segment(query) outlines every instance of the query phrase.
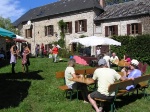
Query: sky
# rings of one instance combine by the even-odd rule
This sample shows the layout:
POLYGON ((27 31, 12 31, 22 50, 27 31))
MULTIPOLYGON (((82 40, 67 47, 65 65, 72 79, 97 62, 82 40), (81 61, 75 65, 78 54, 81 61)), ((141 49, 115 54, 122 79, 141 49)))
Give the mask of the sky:
POLYGON ((12 23, 13 22, 16 20, 26 12, 31 9, 37 7, 45 5, 51 3, 58 1, 59 0, 0 0, 0 16, 4 18, 10 18, 12 23))

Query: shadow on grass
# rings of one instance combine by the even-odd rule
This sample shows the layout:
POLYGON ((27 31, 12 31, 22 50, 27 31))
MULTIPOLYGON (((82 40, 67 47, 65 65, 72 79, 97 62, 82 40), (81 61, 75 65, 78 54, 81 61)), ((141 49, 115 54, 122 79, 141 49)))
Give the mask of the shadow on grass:
POLYGON ((31 82, 27 81, 20 81, 12 80, 14 81, 8 80, 0 80, 0 109, 8 108, 12 107, 16 107, 18 106, 20 102, 22 102, 24 98, 26 98, 28 94, 28 90, 31 84, 31 82))
POLYGON ((4 67, 10 64, 10 60, 7 59, 3 60, 5 59, 0 59, 0 68, 4 67))
MULTIPOLYGON (((131 95, 127 95, 119 97, 117 99, 115 102, 116 109, 118 109, 124 106, 134 102, 137 100, 142 98, 143 96, 143 94, 138 94, 138 96, 135 94, 129 94, 131 95)), ((110 103, 108 102, 107 101, 104 105, 104 110, 105 112, 109 112, 111 110, 110 107, 110 103)))
POLYGON ((23 73, 21 72, 13 74, 11 73, 0 73, 0 78, 1 80, 12 79, 32 79, 37 80, 41 80, 45 79, 43 78, 38 74, 43 71, 41 70, 37 70, 39 71, 34 71, 27 73, 23 73))

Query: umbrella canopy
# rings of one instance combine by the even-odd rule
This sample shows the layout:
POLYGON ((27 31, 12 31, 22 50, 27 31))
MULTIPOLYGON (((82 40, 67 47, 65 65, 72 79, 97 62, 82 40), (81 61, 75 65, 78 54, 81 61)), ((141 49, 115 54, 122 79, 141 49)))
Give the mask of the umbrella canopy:
POLYGON ((91 37, 86 37, 72 40, 71 43, 78 42, 83 45, 87 46, 91 46, 104 45, 114 45, 121 46, 121 43, 117 41, 107 37, 101 37, 93 36, 89 36, 91 37))
POLYGON ((1 28, 0 29, 0 36, 3 37, 16 38, 16 35, 12 32, 8 30, 1 28))
POLYGON ((24 37, 17 35, 16 34, 16 39, 24 40, 24 37))
POLYGON ((24 40, 24 37, 18 35, 17 34, 15 39, 12 39, 17 42, 26 42, 26 40, 24 40))

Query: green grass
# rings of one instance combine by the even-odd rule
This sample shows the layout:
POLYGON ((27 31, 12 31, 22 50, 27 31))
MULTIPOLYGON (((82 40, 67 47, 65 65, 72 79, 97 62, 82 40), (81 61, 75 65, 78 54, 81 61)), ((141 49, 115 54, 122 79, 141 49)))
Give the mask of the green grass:
MULTIPOLYGON (((21 62, 19 59, 16 65, 16 74, 10 74, 11 68, 9 64, 6 66, 0 68, 0 112, 94 112, 94 110, 91 106, 90 104, 84 104, 82 100, 73 99, 72 101, 71 101, 63 96, 63 91, 59 90, 57 86, 63 85, 63 80, 59 79, 61 80, 55 78, 55 72, 58 71, 64 71, 67 65, 67 62, 54 63, 53 64, 51 59, 45 58, 30 58, 31 64, 29 68, 29 74, 23 74, 22 71, 21 62)), ((149 112, 150 110, 150 101, 145 100, 140 94, 138 98, 135 98, 135 95, 132 95, 128 97, 124 97, 124 100, 120 102, 117 102, 118 112, 149 112)), ((89 68, 88 66, 77 65, 75 69, 82 69, 89 68)), ((150 69, 148 69, 147 73, 150 73, 150 69)))

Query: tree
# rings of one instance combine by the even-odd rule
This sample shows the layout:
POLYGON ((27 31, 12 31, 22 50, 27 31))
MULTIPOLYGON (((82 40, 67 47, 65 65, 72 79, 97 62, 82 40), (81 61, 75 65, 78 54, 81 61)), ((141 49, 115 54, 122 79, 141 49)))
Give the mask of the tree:
POLYGON ((61 37, 59 41, 58 39, 58 44, 62 46, 60 47, 63 47, 64 48, 66 43, 65 42, 65 31, 66 23, 62 20, 61 19, 58 23, 59 28, 61 32, 60 31, 60 35, 61 37))
POLYGON ((0 16, 0 27, 8 30, 13 32, 17 34, 19 34, 19 33, 16 29, 12 24, 10 19, 8 18, 4 18, 0 16))

